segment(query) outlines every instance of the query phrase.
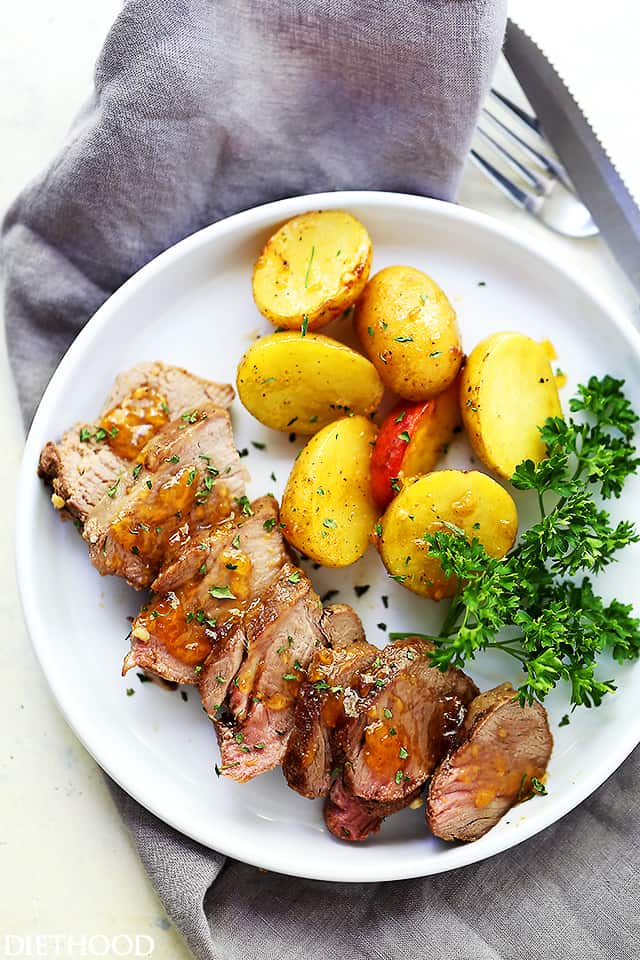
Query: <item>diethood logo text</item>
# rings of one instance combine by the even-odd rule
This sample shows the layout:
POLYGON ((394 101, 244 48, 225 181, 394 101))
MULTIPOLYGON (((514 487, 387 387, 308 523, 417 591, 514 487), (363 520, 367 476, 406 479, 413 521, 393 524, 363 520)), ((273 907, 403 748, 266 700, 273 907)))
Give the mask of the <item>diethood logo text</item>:
POLYGON ((154 937, 144 934, 118 934, 110 936, 102 934, 72 934, 58 933, 14 934, 4 934, 2 944, 4 949, 3 958, 31 958, 42 957, 83 958, 105 957, 109 958, 130 957, 152 957, 155 947, 154 937))

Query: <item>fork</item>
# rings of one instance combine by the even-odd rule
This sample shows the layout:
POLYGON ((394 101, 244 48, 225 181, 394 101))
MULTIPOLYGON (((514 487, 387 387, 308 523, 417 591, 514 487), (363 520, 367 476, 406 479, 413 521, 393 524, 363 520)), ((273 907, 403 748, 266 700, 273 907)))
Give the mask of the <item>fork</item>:
POLYGON ((547 142, 543 135, 538 118, 524 110, 499 91, 493 89, 490 94, 518 121, 534 132, 535 139, 542 149, 533 146, 486 106, 481 115, 513 145, 510 150, 479 125, 476 132, 489 147, 516 175, 518 181, 527 183, 528 189, 509 177, 474 148, 470 152, 471 158, 487 177, 514 203, 558 233, 577 238, 594 236, 599 232, 587 208, 578 198, 567 172, 559 161, 546 152, 547 142), (512 150, 516 150, 521 157, 516 156, 512 150))

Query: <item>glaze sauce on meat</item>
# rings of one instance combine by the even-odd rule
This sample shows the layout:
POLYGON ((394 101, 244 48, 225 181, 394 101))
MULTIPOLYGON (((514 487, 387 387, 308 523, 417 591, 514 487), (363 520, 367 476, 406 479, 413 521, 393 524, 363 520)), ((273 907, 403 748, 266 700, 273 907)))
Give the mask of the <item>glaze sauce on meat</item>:
POLYGON ((151 600, 141 610, 133 623, 133 630, 144 637, 146 631, 164 645, 172 656, 181 662, 190 666, 202 664, 210 653, 216 638, 214 630, 228 620, 235 619, 240 620, 250 596, 249 581, 252 566, 250 558, 241 551, 230 548, 221 555, 226 567, 230 569, 229 586, 229 602, 212 597, 210 601, 202 604, 199 581, 206 572, 206 559, 196 577, 164 596, 151 600))
POLYGON ((105 440, 116 454, 124 459, 135 460, 151 437, 169 422, 169 408, 166 397, 161 393, 153 389, 147 383, 137 387, 116 406, 103 415, 99 425, 107 434, 105 440))

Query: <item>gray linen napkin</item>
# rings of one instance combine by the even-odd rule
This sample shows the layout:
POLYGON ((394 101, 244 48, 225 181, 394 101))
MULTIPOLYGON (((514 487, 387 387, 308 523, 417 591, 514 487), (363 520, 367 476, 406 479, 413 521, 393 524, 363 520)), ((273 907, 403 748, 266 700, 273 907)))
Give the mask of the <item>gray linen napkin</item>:
MULTIPOLYGON (((6 216, 3 241, 8 345, 27 422, 51 373, 75 334, 108 295, 155 254, 199 227, 241 209, 279 197, 321 190, 360 188, 401 190, 452 199, 478 110, 489 83, 504 28, 503 0, 273 0, 269 4, 248 0, 129 0, 109 35, 96 69, 95 90, 51 167, 24 191, 6 216)), ((306 881, 264 873, 203 848, 160 822, 109 781, 113 797, 170 915, 198 958, 243 960, 431 957, 452 960, 627 958, 640 955, 635 879, 640 819, 633 792, 640 753, 574 813, 538 837, 487 862, 443 876, 391 884, 351 885, 306 881)))

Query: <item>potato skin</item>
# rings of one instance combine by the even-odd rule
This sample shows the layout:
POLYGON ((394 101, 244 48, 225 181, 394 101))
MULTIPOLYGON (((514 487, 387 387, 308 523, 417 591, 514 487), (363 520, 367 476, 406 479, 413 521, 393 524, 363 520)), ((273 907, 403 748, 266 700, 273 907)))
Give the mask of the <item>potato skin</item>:
POLYGON ((503 557, 513 545, 517 532, 517 513, 514 501, 503 487, 487 475, 476 471, 441 470, 407 483, 387 509, 381 521, 382 532, 378 539, 378 549, 387 571, 411 591, 435 600, 453 595, 456 588, 455 578, 445 578, 438 560, 428 557, 429 549, 423 538, 426 532, 450 532, 446 522, 462 530, 469 541, 477 537, 491 557, 503 557))
POLYGON ((457 376, 463 357, 455 311, 441 288, 421 270, 407 266, 392 266, 381 270, 370 279, 355 309, 354 323, 364 351, 374 364, 384 384, 404 399, 415 401, 427 400, 446 389, 457 376))
POLYGON ((322 565, 330 567, 344 567, 357 561, 366 551, 377 512, 370 490, 369 468, 372 445, 376 436, 376 426, 364 416, 354 416, 335 421, 322 429, 305 446, 294 463, 283 497, 280 513, 284 537, 291 545, 322 565))
POLYGON ((373 365, 363 356, 342 343, 320 334, 307 334, 304 338, 298 332, 288 331, 265 336, 254 342, 241 359, 237 373, 237 387, 241 402, 260 422, 274 429, 310 435, 345 413, 369 414, 375 411, 382 398, 384 387, 373 365))
POLYGON ((547 454, 538 429, 548 417, 563 417, 557 386, 544 345, 516 332, 502 332, 491 335, 476 346, 469 356, 461 375, 460 402, 463 422, 474 450, 483 463, 503 478, 510 479, 517 465, 527 458, 537 463, 547 454))
POLYGON ((431 472, 444 452, 456 429, 461 424, 458 381, 454 382, 449 388, 430 400, 419 403, 403 401, 392 410, 381 425, 372 456, 371 465, 372 491, 377 504, 384 510, 399 489, 399 481, 407 477, 413 477, 431 472))
POLYGON ((271 236, 254 265, 252 285, 254 300, 260 312, 276 326, 291 329, 301 329, 305 316, 309 331, 321 328, 354 304, 364 288, 369 276, 372 258, 372 243, 365 228, 353 215, 341 210, 312 211, 295 217, 288 221, 271 236))

